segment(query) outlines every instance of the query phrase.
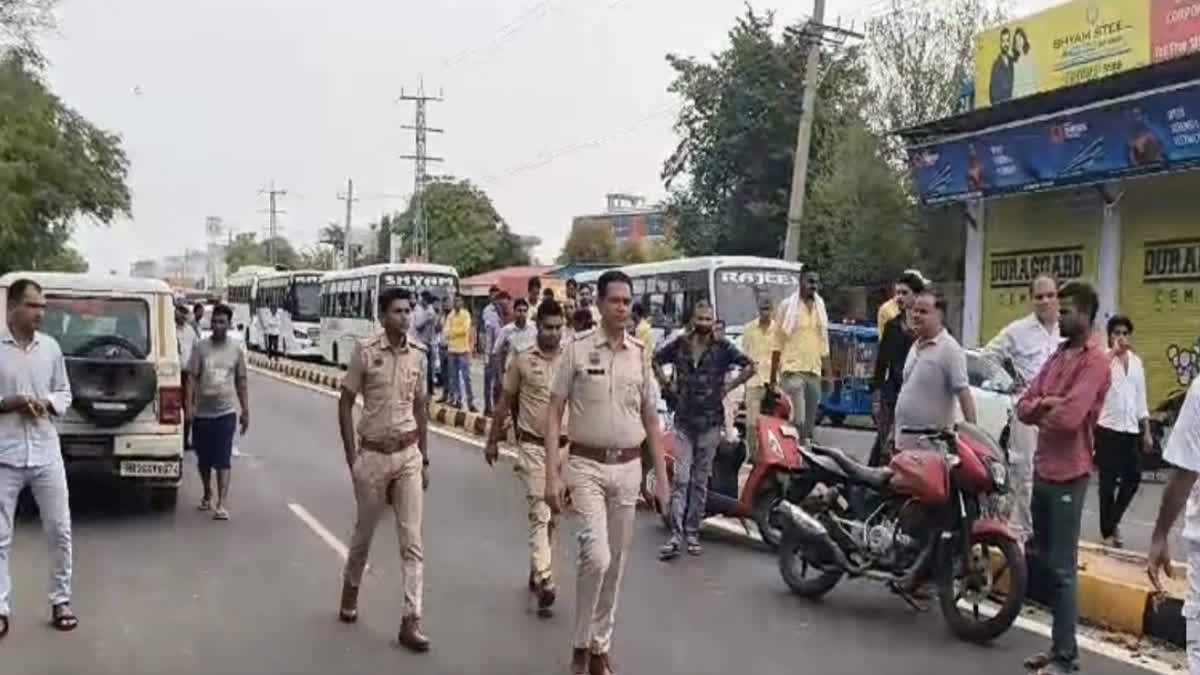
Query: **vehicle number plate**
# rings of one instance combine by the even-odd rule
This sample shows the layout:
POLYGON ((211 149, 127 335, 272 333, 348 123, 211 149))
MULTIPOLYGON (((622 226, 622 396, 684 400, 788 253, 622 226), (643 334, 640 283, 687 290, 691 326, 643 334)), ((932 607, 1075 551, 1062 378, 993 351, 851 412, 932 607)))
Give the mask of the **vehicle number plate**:
POLYGON ((176 478, 180 476, 181 466, 177 461, 127 461, 120 461, 119 470, 120 476, 135 477, 176 478))

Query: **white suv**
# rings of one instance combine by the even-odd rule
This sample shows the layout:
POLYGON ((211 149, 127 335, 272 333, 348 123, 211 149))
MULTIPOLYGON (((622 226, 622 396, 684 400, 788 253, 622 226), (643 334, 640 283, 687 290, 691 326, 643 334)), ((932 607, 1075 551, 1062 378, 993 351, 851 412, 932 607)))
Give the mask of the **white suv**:
POLYGON ((63 456, 68 466, 85 463, 100 466, 123 481, 149 489, 154 510, 173 510, 182 474, 183 424, 180 356, 175 334, 173 293, 166 283, 158 280, 89 275, 15 272, 0 277, 0 310, 5 302, 5 289, 18 278, 29 278, 43 287, 47 307, 40 331, 57 339, 64 354, 73 397, 72 407, 58 423, 63 456))

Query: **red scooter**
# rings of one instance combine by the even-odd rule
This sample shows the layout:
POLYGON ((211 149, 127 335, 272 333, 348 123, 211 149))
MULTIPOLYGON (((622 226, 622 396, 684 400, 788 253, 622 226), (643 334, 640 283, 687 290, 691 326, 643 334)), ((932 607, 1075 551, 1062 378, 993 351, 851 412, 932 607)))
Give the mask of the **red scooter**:
POLYGON ((967 641, 986 642, 1010 628, 1022 606, 1027 584, 1026 560, 1006 521, 1007 462, 1002 449, 975 425, 960 424, 955 431, 904 429, 901 433, 921 440, 895 453, 887 467, 865 467, 838 449, 814 445, 800 450, 808 470, 800 485, 776 511, 785 523, 784 539, 779 551, 779 567, 784 580, 795 594, 814 599, 827 594, 843 576, 862 577, 886 583, 915 608, 925 610, 917 595, 929 581, 936 586, 941 612, 955 635, 967 641))
MULTIPOLYGON (((704 517, 720 515, 752 520, 756 523, 763 541, 773 549, 779 546, 783 533, 775 508, 784 501, 790 481, 801 472, 803 466, 796 428, 790 424, 791 404, 787 398, 769 393, 760 404, 762 412, 757 421, 757 429, 751 431, 758 435, 760 460, 753 465, 744 483, 739 487, 740 472, 748 454, 744 440, 734 443, 722 442, 714 460, 704 517)), ((673 481, 675 461, 674 426, 666 420, 658 440, 665 451, 668 477, 673 481)), ((646 494, 653 495, 653 468, 646 472, 643 485, 646 494)), ((747 438, 744 419, 738 422, 742 439, 747 438)), ((669 525, 669 508, 661 509, 664 522, 669 525)))

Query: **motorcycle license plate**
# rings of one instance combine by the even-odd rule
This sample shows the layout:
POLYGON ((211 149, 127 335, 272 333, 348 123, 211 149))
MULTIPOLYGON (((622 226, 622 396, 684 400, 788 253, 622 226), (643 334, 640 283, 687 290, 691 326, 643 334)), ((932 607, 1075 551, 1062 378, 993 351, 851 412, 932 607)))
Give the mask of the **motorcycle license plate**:
POLYGON ((173 478, 179 478, 181 469, 180 461, 146 461, 122 460, 119 466, 119 474, 123 477, 173 478))

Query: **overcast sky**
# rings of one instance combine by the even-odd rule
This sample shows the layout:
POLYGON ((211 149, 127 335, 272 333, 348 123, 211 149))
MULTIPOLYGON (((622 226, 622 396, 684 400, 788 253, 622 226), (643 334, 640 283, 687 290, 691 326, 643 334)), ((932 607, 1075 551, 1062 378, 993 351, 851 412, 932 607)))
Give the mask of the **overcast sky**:
MULTIPOLYGON (((423 77, 427 93, 444 92, 444 102, 430 104, 428 124, 446 131, 430 136, 429 153, 446 159, 429 169, 480 182, 515 231, 544 239, 539 254, 549 260, 558 252, 574 215, 603 211, 605 193, 624 190, 656 199, 664 194, 658 171, 676 141, 670 126, 678 102, 665 91, 671 77, 664 54, 708 55, 721 48, 744 0, 276 0, 62 0, 60 33, 45 40, 51 84, 59 95, 98 125, 121 134, 131 163, 134 217, 107 230, 86 225, 75 238, 94 271, 126 271, 134 259, 183 253, 184 246, 203 247, 205 216, 220 216, 232 231, 267 231, 266 198, 257 193, 274 181, 289 194, 281 199, 283 233, 299 246, 311 244, 321 226, 345 215, 337 195, 351 176, 362 199, 355 205, 355 223, 364 224, 386 211, 402 209, 413 187, 412 163, 398 158, 412 150, 413 105, 394 102, 403 89, 411 93, 423 77)), ((887 0, 829 0, 828 15, 858 22, 887 7, 887 0)), ((801 20, 810 9, 806 2, 755 1, 755 8, 774 8, 783 22, 801 20)), ((1014 4, 1020 14, 1052 4, 1055 0, 1020 0, 1014 4)))

